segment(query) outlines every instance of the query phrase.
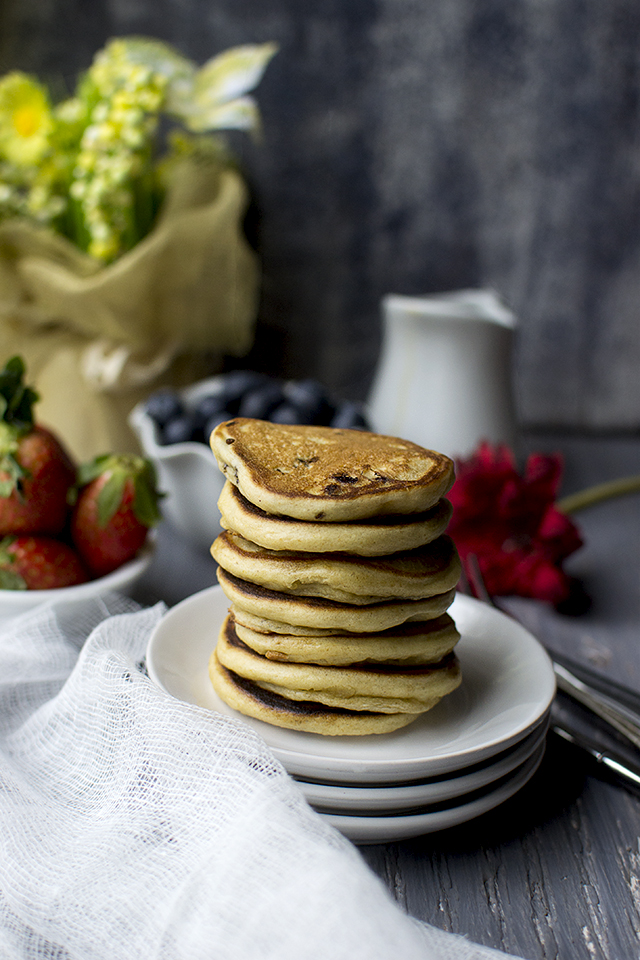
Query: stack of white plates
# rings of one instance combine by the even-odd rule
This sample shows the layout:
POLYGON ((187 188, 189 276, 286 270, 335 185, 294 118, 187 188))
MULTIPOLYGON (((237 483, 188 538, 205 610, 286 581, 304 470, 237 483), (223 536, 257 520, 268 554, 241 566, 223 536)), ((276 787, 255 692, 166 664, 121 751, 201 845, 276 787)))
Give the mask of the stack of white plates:
MULTIPOLYGON (((403 839, 455 826, 490 810, 516 793, 532 776, 542 759, 550 707, 556 690, 552 665, 544 649, 526 630, 499 611, 465 596, 457 596, 450 611, 462 636, 456 648, 462 671, 462 686, 414 723, 391 734, 362 737, 328 737, 284 729, 243 717, 261 736, 299 785, 309 803, 336 828, 356 843, 378 843, 403 839)), ((208 678, 208 659, 229 603, 219 587, 213 587, 192 596, 169 611, 156 627, 147 649, 147 666, 150 677, 174 697, 227 715, 242 717, 217 697, 208 678)))

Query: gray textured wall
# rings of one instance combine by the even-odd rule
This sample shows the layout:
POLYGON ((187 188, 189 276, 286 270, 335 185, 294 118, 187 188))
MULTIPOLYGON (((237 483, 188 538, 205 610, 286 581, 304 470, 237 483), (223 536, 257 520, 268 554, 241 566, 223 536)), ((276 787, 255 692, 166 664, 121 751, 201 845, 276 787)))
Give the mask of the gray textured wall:
POLYGON ((415 294, 475 285, 497 288, 522 319, 515 362, 519 414, 523 425, 640 429, 640 138, 639 95, 640 7, 636 0, 324 0, 154 0, 4 0, 0 12, 0 69, 23 68, 52 79, 74 75, 110 35, 146 33, 171 41, 200 62, 231 44, 275 40, 282 46, 258 92, 266 125, 263 145, 242 142, 240 148, 256 198, 265 275, 256 361, 288 375, 317 375, 345 396, 365 397, 380 346, 379 299, 386 292, 415 294))

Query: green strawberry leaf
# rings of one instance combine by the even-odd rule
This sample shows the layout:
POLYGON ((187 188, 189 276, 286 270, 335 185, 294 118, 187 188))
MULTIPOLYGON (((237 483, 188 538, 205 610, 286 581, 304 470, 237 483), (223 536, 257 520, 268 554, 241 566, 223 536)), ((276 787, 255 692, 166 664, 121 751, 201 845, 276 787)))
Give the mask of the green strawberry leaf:
POLYGON ((26 369, 23 359, 18 356, 14 356, 7 361, 4 367, 0 372, 0 392, 8 404, 16 390, 21 384, 26 369))
POLYGON ((124 471, 114 469, 101 489, 97 498, 97 513, 99 526, 105 527, 118 509, 122 501, 127 476, 124 471))
POLYGON ((77 471, 76 480, 78 487, 82 487, 96 479, 118 460, 111 454, 103 454, 96 457, 92 460, 79 466, 77 471))
POLYGON ((5 475, 0 482, 0 497, 7 498, 16 490, 20 495, 22 491, 22 480, 28 474, 17 461, 18 443, 22 436, 32 430, 34 424, 33 413, 33 405, 39 398, 35 391, 23 384, 25 365, 21 357, 15 356, 7 361, 4 368, 0 370, 0 471, 5 475))
POLYGON ((15 541, 15 536, 7 535, 0 540, 0 566, 10 566, 15 560, 15 553, 10 548, 15 541))
POLYGON ((19 356, 15 355, 6 362, 5 370, 8 375, 13 375, 19 382, 25 371, 25 367, 23 359, 19 356))
POLYGON ((26 581, 20 575, 14 571, 0 568, 0 589, 11 590, 26 590, 27 586, 26 581))
POLYGON ((7 475, 0 480, 0 497, 5 498, 10 497, 15 489, 20 493, 22 481, 29 473, 19 464, 14 455, 13 450, 7 450, 3 448, 2 439, 2 431, 0 431, 0 472, 7 475))
POLYGON ((151 527, 160 521, 161 515, 158 506, 158 500, 162 495, 157 489, 156 473, 152 462, 140 456, 125 454, 103 454, 91 461, 80 466, 77 472, 77 487, 85 486, 106 473, 111 474, 97 496, 98 524, 105 527, 121 504, 127 479, 131 479, 134 487, 133 513, 144 526, 151 527))
POLYGON ((0 372, 0 415, 5 423, 11 424, 19 434, 25 433, 32 429, 34 423, 33 412, 33 405, 39 398, 38 394, 29 387, 24 385, 23 378, 25 371, 25 364, 21 357, 15 356, 7 361, 4 368, 0 372))
POLYGON ((134 493, 133 512, 137 519, 146 527, 152 527, 160 521, 161 515, 158 505, 158 501, 161 495, 157 490, 155 469, 149 461, 144 461, 144 466, 140 473, 134 477, 134 493))
POLYGON ((0 589, 17 590, 24 590, 28 588, 26 582, 18 572, 12 569, 15 559, 15 554, 10 550, 15 538, 11 536, 6 536, 0 542, 0 589))

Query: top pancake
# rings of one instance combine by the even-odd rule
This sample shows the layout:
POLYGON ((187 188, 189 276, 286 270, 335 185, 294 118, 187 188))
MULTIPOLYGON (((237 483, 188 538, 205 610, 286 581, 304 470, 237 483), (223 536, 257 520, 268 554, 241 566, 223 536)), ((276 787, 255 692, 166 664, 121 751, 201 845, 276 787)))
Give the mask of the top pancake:
POLYGON ((266 512, 309 521, 349 521, 390 514, 410 514, 424 512, 434 505, 447 493, 454 481, 454 463, 445 455, 425 449, 409 441, 363 431, 314 426, 281 425, 259 420, 237 418, 218 425, 211 435, 211 447, 221 470, 248 501, 266 512))

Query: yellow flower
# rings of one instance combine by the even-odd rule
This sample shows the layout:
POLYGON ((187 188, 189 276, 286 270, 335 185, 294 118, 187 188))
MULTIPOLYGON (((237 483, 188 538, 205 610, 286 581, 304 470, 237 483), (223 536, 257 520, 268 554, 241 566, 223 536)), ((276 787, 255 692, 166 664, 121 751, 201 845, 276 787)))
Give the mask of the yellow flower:
POLYGON ((6 75, 0 82, 0 153, 9 161, 19 166, 26 166, 38 163, 46 151, 53 126, 53 119, 46 91, 42 86, 25 74, 17 70, 6 75))

